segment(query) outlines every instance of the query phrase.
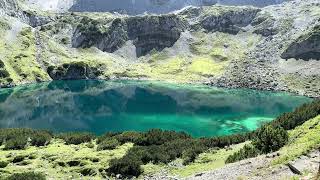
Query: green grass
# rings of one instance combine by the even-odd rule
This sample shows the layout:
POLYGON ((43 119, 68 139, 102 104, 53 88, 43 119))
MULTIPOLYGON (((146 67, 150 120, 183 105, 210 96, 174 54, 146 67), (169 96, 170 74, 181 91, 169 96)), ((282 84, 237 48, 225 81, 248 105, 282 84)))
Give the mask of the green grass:
POLYGON ((195 161, 195 162, 183 167, 176 167, 178 168, 171 167, 170 170, 171 173, 180 177, 185 177, 199 173, 206 171, 212 170, 223 167, 225 165, 225 161, 228 157, 230 155, 240 150, 244 145, 248 143, 247 141, 246 143, 236 144, 238 145, 233 145, 231 149, 212 150, 209 152, 204 153, 200 154, 198 158, 195 161))
POLYGON ((280 156, 274 160, 273 159, 272 165, 284 164, 299 157, 299 156, 304 155, 313 150, 320 147, 320 116, 317 116, 317 117, 308 121, 302 125, 289 132, 289 143, 278 152, 280 152, 280 156))
MULTIPOLYGON (((25 150, 14 150, 6 151, 2 150, 3 146, 0 147, 0 158, 1 160, 10 162, 8 166, 0 170, 5 177, 16 172, 26 172, 32 170, 42 173, 47 174, 47 179, 57 179, 80 178, 80 173, 82 169, 88 168, 97 171, 100 169, 106 169, 109 165, 109 161, 114 158, 119 158, 125 155, 125 154, 134 144, 128 143, 120 146, 114 150, 96 151, 97 144, 93 141, 93 149, 89 143, 85 143, 78 145, 65 145, 64 141, 58 139, 54 139, 51 144, 45 147, 29 147, 25 150), (15 156, 24 156, 26 160, 22 161, 27 165, 16 165, 11 162, 15 156), (71 161, 79 161, 81 165, 75 166, 69 166, 67 163, 71 161), (63 163, 64 167, 61 166, 63 163)), ((99 179, 104 178, 97 172, 98 175, 89 176, 82 179, 99 179)))

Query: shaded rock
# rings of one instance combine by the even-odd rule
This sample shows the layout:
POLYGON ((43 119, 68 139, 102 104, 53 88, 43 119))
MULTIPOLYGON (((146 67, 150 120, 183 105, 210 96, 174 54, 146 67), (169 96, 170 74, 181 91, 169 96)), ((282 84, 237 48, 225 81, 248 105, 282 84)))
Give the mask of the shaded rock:
POLYGON ((102 74, 102 72, 96 68, 90 66, 83 62, 72 62, 70 63, 66 63, 62 65, 57 67, 55 66, 50 66, 47 70, 51 78, 55 80, 59 80, 78 79, 95 79, 102 74))
POLYGON ((180 37, 181 32, 185 30, 186 24, 182 20, 175 15, 162 15, 160 16, 135 16, 122 19, 118 18, 113 20, 110 26, 105 30, 100 26, 104 26, 100 22, 87 18, 82 19, 73 36, 72 41, 72 46, 78 48, 78 47, 87 48, 93 46, 95 46, 101 50, 110 53, 114 52, 124 45, 129 40, 133 40, 133 43, 136 47, 136 53, 138 57, 145 55, 153 49, 161 50, 167 47, 171 47, 180 37))
POLYGON ((307 60, 311 59, 315 59, 320 60, 320 25, 317 25, 308 33, 300 37, 288 46, 288 47, 281 55, 282 58, 287 59, 291 58, 307 60))
POLYGON ((208 31, 216 31, 234 34, 236 34, 240 31, 242 26, 243 27, 248 26, 254 19, 256 15, 260 10, 260 9, 248 7, 244 8, 236 8, 225 11, 221 11, 223 12, 217 14, 213 13, 206 16, 203 19, 200 23, 202 27, 208 31))
POLYGON ((295 174, 302 175, 302 172, 296 168, 296 167, 289 163, 287 165, 291 171, 295 174))

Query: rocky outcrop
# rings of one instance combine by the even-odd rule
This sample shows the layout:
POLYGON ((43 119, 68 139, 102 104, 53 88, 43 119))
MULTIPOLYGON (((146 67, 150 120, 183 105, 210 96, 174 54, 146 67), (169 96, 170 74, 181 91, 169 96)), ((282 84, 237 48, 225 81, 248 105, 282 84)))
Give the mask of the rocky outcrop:
POLYGON ((80 79, 95 79, 99 77, 99 76, 103 73, 96 68, 92 67, 91 67, 87 64, 83 62, 75 62, 71 63, 66 63, 60 66, 51 66, 47 69, 48 73, 53 80, 61 80, 80 79))
POLYGON ((163 14, 178 10, 184 7, 189 6, 196 6, 211 5, 216 4, 217 0, 187 0, 189 1, 181 0, 136 0, 138 1, 126 0, 117 1, 111 0, 78 0, 70 9, 70 11, 83 12, 117 12, 125 14, 134 15, 142 14, 146 12, 149 13, 159 14, 163 14))
POLYGON ((257 34, 261 34, 263 36, 271 36, 277 34, 279 31, 275 25, 276 20, 270 15, 268 14, 262 13, 258 13, 256 17, 252 22, 251 25, 255 27, 253 28, 256 30, 252 31, 257 34))
POLYGON ((300 37, 288 46, 288 48, 282 53, 281 57, 285 59, 293 58, 306 60, 315 59, 320 60, 320 25, 317 25, 308 33, 300 37))
POLYGON ((27 21, 27 17, 26 16, 23 12, 18 3, 16 0, 1 0, 0 3, 0 15, 3 14, 21 19, 21 20, 26 22, 27 21))
POLYGON ((240 28, 247 26, 253 21, 260 9, 254 8, 236 8, 225 11, 221 10, 222 12, 216 14, 212 14, 206 15, 200 23, 202 27, 208 31, 218 31, 227 33, 236 34, 242 29, 240 28))
POLYGON ((167 47, 171 47, 179 38, 181 33, 185 30, 187 26, 185 22, 175 15, 162 15, 160 16, 137 16, 120 19, 121 18, 114 19, 111 24, 106 30, 102 30, 103 24, 99 24, 97 21, 86 18, 82 19, 81 24, 77 28, 72 39, 72 46, 77 48, 80 47, 88 47, 95 46, 101 50, 107 52, 114 52, 124 45, 126 41, 133 40, 136 49, 136 53, 138 57, 145 55, 153 49, 161 50, 167 47))

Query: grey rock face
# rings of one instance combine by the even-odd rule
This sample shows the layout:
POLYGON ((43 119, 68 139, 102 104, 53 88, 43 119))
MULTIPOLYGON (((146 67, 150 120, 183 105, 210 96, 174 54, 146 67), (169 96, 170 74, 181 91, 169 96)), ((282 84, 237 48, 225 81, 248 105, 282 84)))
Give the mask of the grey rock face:
POLYGON ((320 60, 320 25, 315 26, 312 31, 300 37, 291 44, 289 46, 284 52, 281 56, 282 58, 287 59, 291 58, 308 60, 311 59, 315 59, 320 60))
POLYGON ((186 28, 186 24, 179 18, 175 15, 163 15, 159 16, 140 16, 130 17, 123 19, 115 19, 111 24, 106 31, 101 31, 99 28, 99 23, 93 20, 87 19, 84 20, 86 25, 81 26, 77 27, 77 29, 74 34, 72 42, 73 47, 88 47, 95 46, 101 50, 107 52, 113 52, 117 50, 125 44, 129 40, 133 40, 134 44, 136 47, 136 53, 138 57, 146 54, 154 49, 161 50, 167 47, 171 47, 179 38, 182 31, 186 28))
POLYGON ((0 14, 1 16, 1 12, 7 15, 21 19, 23 21, 27 21, 27 17, 26 16, 19 6, 16 0, 1 0, 0 3, 0 14))
POLYGON ((217 15, 211 15, 204 18, 201 22, 201 26, 205 29, 209 31, 217 31, 229 33, 233 34, 237 34, 241 29, 241 27, 244 27, 250 24, 260 10, 255 8, 245 8, 241 10, 237 10, 233 11, 233 10, 217 15))
POLYGON ((131 15, 143 14, 144 12, 159 14, 163 14, 171 12, 177 10, 179 10, 187 6, 205 6, 212 5, 218 3, 224 5, 251 5, 259 7, 263 7, 269 5, 282 3, 285 0, 123 0, 119 1, 113 0, 78 0, 70 9, 70 11, 83 12, 118 12, 131 15))
POLYGON ((123 0, 119 1, 115 0, 78 0, 70 9, 70 11, 83 12, 89 11, 90 12, 117 12, 132 15, 142 14, 146 12, 150 13, 159 14, 163 14, 178 10, 191 5, 196 6, 211 5, 215 4, 218 0, 123 0))

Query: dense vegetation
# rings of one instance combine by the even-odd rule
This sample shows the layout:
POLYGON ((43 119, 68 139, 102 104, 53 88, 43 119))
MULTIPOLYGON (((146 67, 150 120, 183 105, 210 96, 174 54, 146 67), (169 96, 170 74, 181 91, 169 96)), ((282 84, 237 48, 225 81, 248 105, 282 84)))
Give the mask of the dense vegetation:
MULTIPOLYGON (((92 141, 96 139, 97 146, 96 150, 101 151, 114 149, 126 143, 132 143, 135 145, 122 158, 110 160, 109 166, 105 167, 105 170, 109 176, 120 174, 126 177, 139 176, 143 171, 141 165, 151 162, 155 164, 168 163, 178 158, 182 159, 185 165, 194 161, 198 155, 212 148, 224 148, 233 144, 237 144, 247 141, 251 141, 251 143, 246 145, 239 151, 230 156, 225 162, 230 163, 247 158, 254 157, 260 154, 277 151, 287 143, 288 139, 288 134, 286 130, 290 130, 302 124, 308 120, 320 114, 320 101, 315 101, 297 108, 294 112, 284 114, 272 122, 265 125, 253 132, 220 137, 206 138, 193 138, 189 135, 183 132, 165 131, 157 129, 153 129, 146 132, 129 132, 117 133, 109 132, 96 138, 95 135, 88 133, 81 133, 77 132, 54 135, 48 131, 25 129, 1 129, 0 134, 0 145, 4 145, 4 150, 12 150, 23 149, 29 146, 44 146, 48 145, 53 137, 64 140, 66 144, 73 144, 77 145, 82 143, 86 143, 93 148, 95 147, 92 141)), ((16 156, 12 161, 21 162, 25 157, 16 156)), ((1 160, 0 168, 6 167, 9 163, 1 160)))
POLYGON ((255 132, 253 136, 253 141, 250 146, 246 146, 238 152, 234 153, 233 155, 229 156, 226 162, 229 163, 235 162, 244 159, 248 158, 255 157, 260 154, 265 153, 273 152, 278 150, 286 144, 288 140, 288 134, 286 130, 291 130, 298 126, 315 117, 320 114, 320 100, 317 100, 311 103, 302 105, 292 112, 286 113, 280 116, 275 120, 262 127, 255 132))
POLYGON ((52 133, 51 133, 47 131, 40 130, 22 129, 1 129, 0 134, 0 145, 5 144, 4 150, 15 150, 24 149, 27 145, 28 143, 33 146, 44 146, 51 142, 50 141, 52 137, 52 133))
POLYGON ((23 173, 16 173, 4 179, 7 180, 44 180, 46 179, 44 175, 39 173, 31 172, 27 172, 23 173))

